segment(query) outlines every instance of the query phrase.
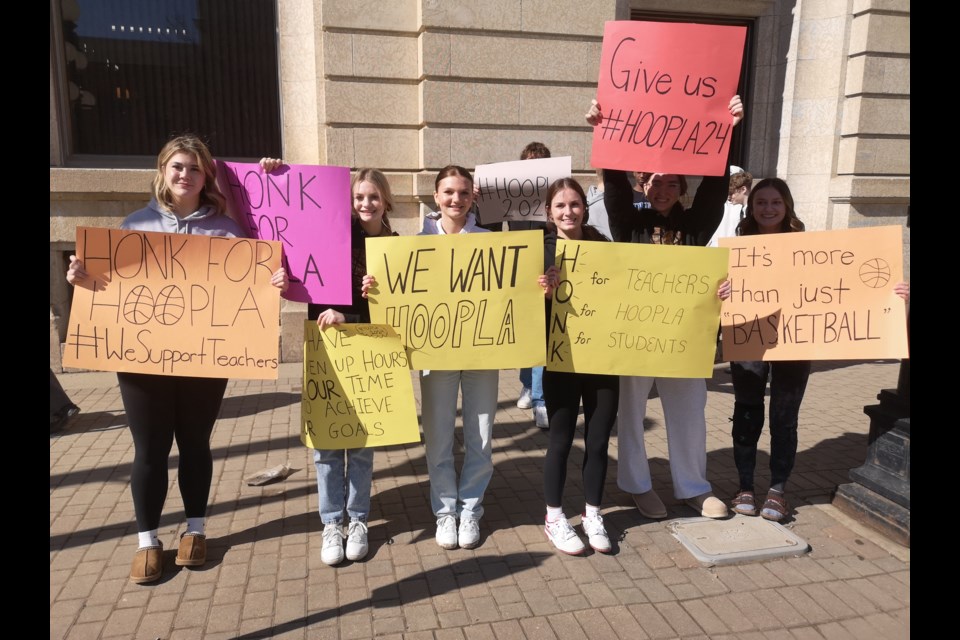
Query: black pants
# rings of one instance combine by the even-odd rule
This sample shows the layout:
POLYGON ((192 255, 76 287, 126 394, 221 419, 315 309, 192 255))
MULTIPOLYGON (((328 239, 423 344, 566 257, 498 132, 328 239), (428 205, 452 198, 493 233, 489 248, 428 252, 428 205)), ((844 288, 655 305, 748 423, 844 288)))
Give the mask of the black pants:
POLYGON ((175 438, 179 452, 178 481, 186 517, 205 517, 212 478, 212 457, 210 439, 227 384, 227 379, 117 373, 124 407, 134 443, 135 452, 131 475, 131 489, 139 532, 158 529, 168 486, 168 459, 175 438))
POLYGON ((770 458, 771 486, 782 489, 788 479, 794 465, 798 443, 798 416, 811 368, 810 361, 731 362, 735 401, 732 432, 734 457, 738 471, 741 490, 753 490, 757 445, 764 423, 764 399, 768 375, 770 379, 770 427, 771 447, 770 458))
POLYGON ((567 462, 574 438, 579 409, 582 397, 585 420, 584 438, 585 447, 582 471, 586 503, 600 507, 608 463, 607 449, 611 433, 617 414, 619 395, 619 376, 558 372, 545 370, 543 377, 544 395, 549 423, 549 440, 544 469, 544 487, 547 506, 561 507, 567 469, 567 462))

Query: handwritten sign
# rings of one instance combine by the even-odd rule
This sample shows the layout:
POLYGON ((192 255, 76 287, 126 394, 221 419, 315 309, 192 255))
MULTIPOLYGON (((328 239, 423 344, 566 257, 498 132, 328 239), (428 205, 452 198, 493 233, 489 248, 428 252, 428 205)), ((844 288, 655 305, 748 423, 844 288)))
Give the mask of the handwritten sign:
POLYGON ((686 378, 711 377, 714 359, 720 307, 717 289, 727 270, 727 251, 696 247, 569 241, 559 239, 557 245, 556 264, 560 271, 560 286, 554 291, 550 317, 550 332, 546 367, 556 371, 686 378))
POLYGON ((753 361, 894 358, 908 358, 905 303, 892 289, 902 278, 902 230, 898 225, 817 232, 786 233, 720 238, 720 246, 730 248, 729 274, 732 286, 732 297, 723 303, 721 318, 723 356, 726 360, 753 361))
POLYGON ((693 175, 724 175, 732 131, 728 102, 737 93, 746 27, 635 21, 609 21, 605 23, 597 97, 604 119, 594 130, 591 160, 593 166, 633 171, 640 170, 693 175))
POLYGON ((202 377, 224 377, 254 379, 277 379, 279 358, 279 290, 270 284, 271 275, 280 267, 281 243, 260 240, 84 227, 77 227, 77 255, 83 262, 89 277, 75 285, 63 361, 64 366, 97 370, 202 377))
POLYGON ((494 223, 504 220, 525 220, 546 221, 545 202, 550 184, 555 180, 571 176, 571 156, 503 162, 476 166, 475 172, 475 184, 479 190, 478 204, 483 224, 494 223))
POLYGON ((406 348, 412 369, 424 370, 501 369, 543 365, 545 337, 543 292, 537 281, 543 270, 543 234, 539 231, 517 231, 513 232, 379 238, 366 238, 368 271, 377 279, 377 287, 369 295, 371 319, 374 323, 389 325, 396 330, 406 348))
POLYGON ((335 166, 285 165, 270 173, 264 173, 258 164, 219 161, 218 183, 230 202, 230 210, 237 221, 248 229, 252 238, 283 242, 285 265, 291 284, 284 296, 291 301, 337 304, 350 304, 352 300, 350 273, 350 223, 351 201, 349 168, 335 166))
POLYGON ((365 324, 345 324, 326 328, 322 333, 314 321, 306 321, 304 327, 304 378, 301 409, 301 441, 309 448, 336 450, 419 442, 420 434, 407 355, 396 333, 388 326, 365 324))

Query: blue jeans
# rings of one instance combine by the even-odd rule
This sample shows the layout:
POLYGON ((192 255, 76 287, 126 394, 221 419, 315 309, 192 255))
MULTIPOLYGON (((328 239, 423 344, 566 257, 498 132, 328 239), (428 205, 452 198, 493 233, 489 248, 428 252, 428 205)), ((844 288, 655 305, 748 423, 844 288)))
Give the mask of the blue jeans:
POLYGON ((370 447, 344 450, 315 450, 314 454, 319 498, 319 510, 322 524, 344 524, 344 509, 349 515, 351 520, 367 521, 369 515, 374 449, 370 447))
POLYGON ((431 505, 435 516, 451 515, 479 520, 483 514, 483 497, 493 473, 492 450, 492 432, 497 406, 499 370, 422 370, 420 374, 422 405, 422 421, 430 485, 431 505), (458 389, 462 394, 462 409, 464 456, 458 482, 454 452, 458 389))
POLYGON ((543 389, 543 375, 544 367, 535 367, 531 368, 520 368, 519 378, 523 387, 531 389, 532 400, 534 406, 543 406, 545 403, 543 389))

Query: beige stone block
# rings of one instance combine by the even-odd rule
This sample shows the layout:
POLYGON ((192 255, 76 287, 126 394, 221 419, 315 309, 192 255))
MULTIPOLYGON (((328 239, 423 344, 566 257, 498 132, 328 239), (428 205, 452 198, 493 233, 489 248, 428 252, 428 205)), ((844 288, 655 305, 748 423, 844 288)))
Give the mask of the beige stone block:
MULTIPOLYGON (((439 168, 452 164, 451 147, 452 133, 449 128, 425 126, 420 130, 420 140, 422 159, 420 167, 439 168)), ((421 188, 422 184, 419 174, 417 180, 417 193, 422 194, 421 188)), ((429 193, 433 193, 433 186, 431 181, 429 193)))
POLYGON ((374 167, 384 170, 410 170, 419 166, 418 139, 418 131, 414 129, 395 129, 361 128, 354 128, 354 161, 350 166, 360 166, 374 167))
POLYGON ((313 80, 303 82, 281 82, 280 86, 281 92, 281 103, 283 107, 283 118, 284 124, 300 126, 314 126, 320 120, 318 107, 320 98, 318 92, 322 86, 313 80))
POLYGON ((324 83, 324 93, 326 110, 325 119, 327 123, 354 123, 380 125, 413 125, 419 121, 418 93, 416 85, 391 85, 388 99, 384 97, 384 87, 381 83, 371 82, 350 82, 328 81, 324 83))
POLYGON ((337 32, 323 32, 322 37, 323 65, 323 73, 324 77, 337 76, 355 76, 353 54, 353 34, 337 32))
POLYGON ((844 100, 841 135, 874 134, 904 135, 909 136, 910 132, 910 99, 874 97, 852 97, 844 100))
POLYGON ((852 57, 848 63, 846 78, 845 94, 849 96, 862 93, 906 95, 910 95, 910 58, 894 58, 863 55, 852 57))
POLYGON ((878 14, 867 13, 854 17, 851 25, 848 51, 850 55, 865 53, 885 53, 910 54, 910 21, 909 16, 878 14))
POLYGON ((319 136, 317 125, 307 126, 284 125, 283 130, 283 161, 292 164, 325 164, 323 153, 323 142, 319 136))
POLYGON ((519 123, 519 86, 510 84, 476 83, 434 80, 423 80, 420 86, 422 97, 423 123, 434 125, 439 123, 515 125, 519 123))
POLYGON ((836 99, 841 87, 841 81, 843 61, 841 57, 828 59, 808 60, 798 60, 795 67, 794 90, 793 95, 794 99, 836 99))
POLYGON ((831 99, 794 100, 792 104, 790 133, 792 137, 805 136, 820 136, 835 130, 835 123, 838 118, 836 96, 831 99))
POLYGON ((521 16, 522 30, 531 32, 573 34, 584 36, 602 37, 606 21, 616 20, 616 2, 612 0, 524 0, 521 5, 521 16))
POLYGON ((151 183, 155 173, 155 169, 113 169, 91 168, 52 168, 50 170, 50 184, 51 200, 58 194, 81 194, 85 193, 100 194, 113 194, 113 199, 119 194, 149 194, 151 190, 151 183))
POLYGON ((356 167, 361 166, 355 161, 354 144, 354 128, 350 127, 324 127, 323 133, 327 155, 326 159, 326 163, 332 165, 341 166, 356 167))
POLYGON ((519 125, 526 126, 588 127, 583 117, 588 109, 591 101, 596 95, 596 87, 521 86, 519 92, 519 125))
POLYGON ((362 29, 364 30, 418 32, 419 0, 316 0, 320 6, 323 28, 362 29))
POLYGON ((846 21, 845 17, 838 17, 829 19, 801 21, 799 27, 797 57, 801 60, 820 60, 838 57, 842 55, 843 51, 846 21))
POLYGON ((909 14, 910 10, 910 0, 854 0, 852 13, 856 15, 868 11, 877 11, 900 12, 909 14))
POLYGON ((844 138, 840 140, 837 168, 837 174, 910 175, 910 143, 909 138, 882 139, 844 138))
POLYGON ((811 136, 793 136, 786 140, 780 140, 786 151, 787 163, 778 165, 778 172, 784 170, 792 174, 809 174, 824 173, 829 174, 832 170, 833 161, 835 150, 835 138, 830 130, 831 135, 811 136))
POLYGON ((591 42, 541 38, 510 38, 476 35, 459 35, 451 37, 449 75, 453 77, 475 78, 475 77, 508 79, 514 81, 597 82, 597 67, 602 45, 599 41, 591 42))
POLYGON ((314 0, 286 0, 277 3, 278 11, 277 16, 278 26, 281 36, 293 36, 313 38, 318 31, 315 27, 314 0))
POLYGON ((312 34, 308 36, 297 35, 295 36, 281 36, 279 40, 279 53, 280 75, 281 81, 298 83, 315 82, 317 77, 312 34))
POLYGON ((844 17, 848 15, 847 4, 833 0, 804 0, 800 6, 800 20, 817 20, 844 17))
POLYGON ((307 303, 282 300, 280 316, 280 356, 281 362, 301 362, 303 358, 304 332, 304 322, 307 318, 307 303))
POLYGON ((544 143, 555 157, 570 155, 573 171, 590 171, 589 156, 591 141, 591 132, 541 130, 453 129, 451 133, 450 164, 458 164, 471 170, 479 164, 486 164, 517 159, 523 147, 531 141, 538 141, 544 143))
POLYGON ((432 76, 450 76, 450 63, 451 57, 450 52, 452 36, 448 34, 441 34, 425 32, 418 37, 419 77, 432 76))
POLYGON ((422 26, 427 29, 434 28, 448 28, 511 31, 520 31, 524 28, 521 22, 522 0, 420 0, 422 15, 422 26))
POLYGON ((419 75, 418 62, 418 39, 414 36, 400 36, 332 33, 325 33, 324 41, 325 76, 355 76, 363 78, 417 79, 419 75))

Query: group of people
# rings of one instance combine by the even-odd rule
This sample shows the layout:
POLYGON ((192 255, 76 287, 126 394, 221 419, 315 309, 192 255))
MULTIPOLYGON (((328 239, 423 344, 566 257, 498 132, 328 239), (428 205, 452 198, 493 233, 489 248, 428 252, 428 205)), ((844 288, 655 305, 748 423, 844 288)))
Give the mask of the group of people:
MULTIPOLYGON (((584 412, 583 507, 580 524, 589 547, 604 554, 613 549, 601 513, 611 431, 618 424, 618 487, 631 494, 639 513, 650 519, 666 518, 668 511, 653 486, 644 444, 644 419, 648 395, 655 384, 663 405, 674 496, 706 518, 728 517, 728 506, 714 495, 706 474, 706 382, 700 379, 570 373, 535 369, 521 375, 523 390, 518 406, 533 408, 536 425, 549 431, 544 467, 545 536, 561 552, 577 555, 587 548, 563 511, 563 492, 581 404, 584 412)), ((169 452, 175 439, 180 452, 178 481, 186 517, 175 564, 200 567, 206 560, 205 519, 212 474, 210 438, 228 380, 118 373, 121 394, 135 448, 130 484, 140 539, 129 577, 135 583, 154 582, 162 576, 162 546, 158 537, 159 518, 166 497, 169 452)), ((559 274, 553 258, 558 239, 671 245, 706 246, 719 227, 733 187, 729 175, 704 178, 688 209, 680 201, 688 189, 685 176, 653 171, 636 172, 644 206, 635 206, 635 191, 625 171, 603 169, 601 186, 587 194, 576 180, 564 177, 551 183, 545 201, 543 290, 546 322, 559 274), (600 193, 610 237, 589 223, 600 193)), ((478 547, 484 495, 493 473, 492 434, 497 405, 499 370, 420 370, 421 418, 437 544, 445 549, 478 547), (464 451, 462 466, 457 470, 454 455, 458 394, 461 398, 464 451)), ((736 514, 757 515, 753 481, 758 441, 764 422, 764 394, 770 377, 771 484, 759 514, 776 521, 790 513, 783 493, 796 455, 798 414, 810 368, 810 362, 733 362, 732 369, 735 397, 732 439, 741 488, 730 504, 736 514)), ((246 232, 226 214, 225 201, 215 182, 216 166, 205 144, 193 135, 172 139, 159 153, 151 203, 123 220, 122 229, 244 237, 246 232)), ((374 452, 372 448, 314 452, 322 533, 321 560, 328 565, 366 557, 374 452)), ((395 235, 388 218, 395 205, 387 178, 377 169, 360 169, 352 179, 351 265, 353 298, 349 305, 308 305, 308 316, 322 328, 345 322, 371 322, 367 295, 377 281, 367 273, 365 238, 395 235)), ((436 212, 425 216, 420 236, 491 232, 481 224, 472 175, 466 168, 452 164, 440 170, 435 179, 436 212)), ((735 231, 741 235, 802 231, 786 182, 775 178, 762 179, 751 191, 748 178, 735 190, 748 199, 735 231)), ((88 277, 79 258, 72 256, 66 280, 75 285, 88 277)), ((521 158, 549 157, 549 150, 540 143, 530 143, 521 158)), ((733 126, 744 117, 740 97, 734 96, 728 105, 733 126)), ((594 100, 585 118, 594 127, 602 121, 600 106, 594 100)), ((282 268, 273 274, 272 284, 285 291, 289 279, 282 268)), ((731 294, 729 281, 718 284, 717 295, 724 300, 731 294)), ((281 161, 264 157, 260 167, 268 173, 281 161)), ((910 288, 902 282, 896 291, 906 299, 910 288)))

